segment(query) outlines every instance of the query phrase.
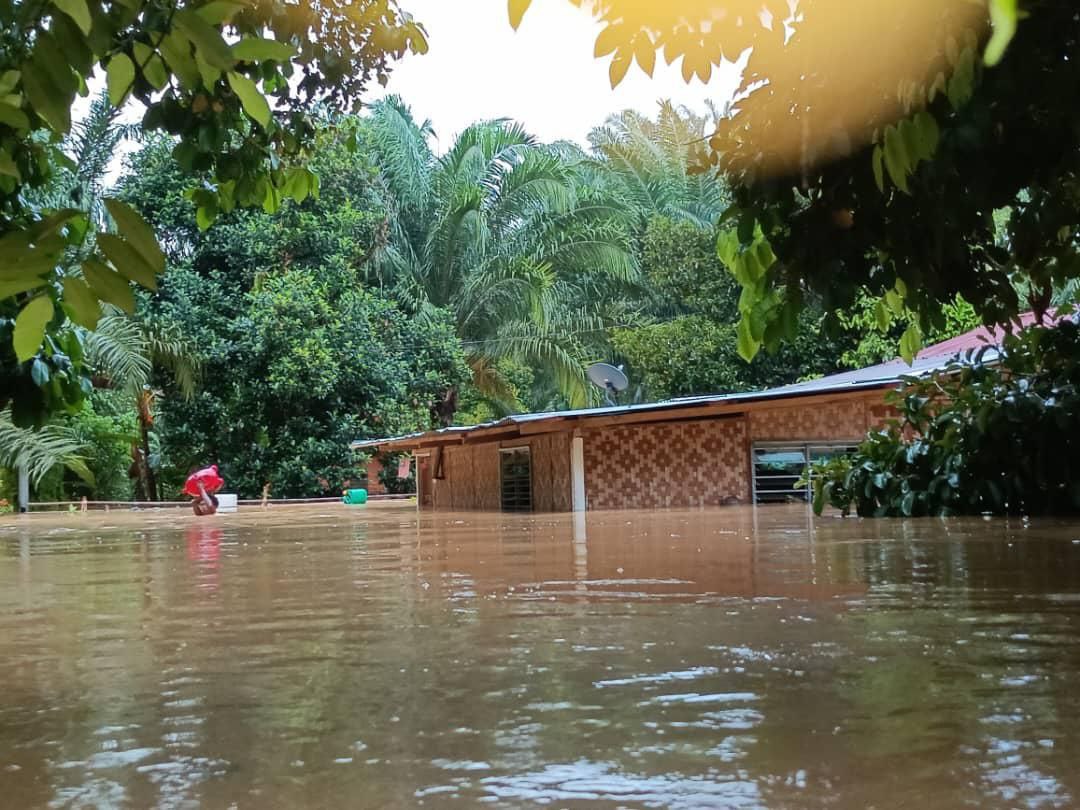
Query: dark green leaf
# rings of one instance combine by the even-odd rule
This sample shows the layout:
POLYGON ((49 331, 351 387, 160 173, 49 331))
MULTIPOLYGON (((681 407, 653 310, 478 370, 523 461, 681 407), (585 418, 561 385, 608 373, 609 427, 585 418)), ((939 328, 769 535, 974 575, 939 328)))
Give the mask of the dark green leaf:
POLYGON ((63 280, 63 301, 67 308, 70 316, 75 322, 84 327, 91 330, 95 329, 101 316, 101 309, 97 299, 93 294, 87 284, 82 279, 69 276, 63 280))
POLYGON ((269 60, 281 62, 289 61, 296 53, 295 47, 287 43, 255 37, 246 37, 232 46, 232 54, 238 61, 259 62, 269 60))
POLYGON ((190 42, 177 31, 173 31, 162 40, 159 46, 161 54, 184 88, 190 91, 195 89, 198 85, 200 80, 200 74, 193 56, 190 50, 190 42))
POLYGON ((130 58, 125 53, 118 53, 111 58, 106 67, 106 78, 110 102, 116 107, 120 107, 132 90, 135 77, 135 68, 130 58))
POLYGON ((883 161, 884 157, 881 145, 876 145, 872 153, 872 166, 875 182, 880 192, 884 192, 884 176, 883 161))
POLYGON ((89 9, 85 0, 53 0, 53 4, 59 9, 70 17, 79 27, 84 34, 89 34, 91 29, 92 23, 89 9))
POLYGON ((193 43, 199 56, 209 65, 223 71, 232 69, 235 61, 228 46, 222 37, 220 32, 191 9, 186 9, 176 13, 175 18, 176 27, 193 43))
POLYGON ((129 314, 134 314, 135 300, 129 282, 117 273, 102 263, 95 260, 87 260, 82 266, 85 279, 94 293, 100 300, 105 301, 123 310, 129 314))
POLYGON ((236 72, 229 72, 227 76, 230 87, 240 100, 246 113, 263 127, 267 127, 271 119, 271 111, 266 99, 253 81, 236 72))
POLYGON ((907 177, 909 162, 902 137, 895 127, 890 126, 885 133, 884 162, 890 178, 896 187, 905 193, 910 193, 908 188, 907 177))
POLYGON ((133 47, 135 58, 135 62, 147 82, 156 90, 162 90, 169 82, 169 73, 161 57, 152 49, 143 43, 135 43, 133 47))
POLYGON ((22 110, 5 103, 0 102, 0 124, 4 124, 16 130, 23 131, 28 130, 30 126, 28 118, 22 110))

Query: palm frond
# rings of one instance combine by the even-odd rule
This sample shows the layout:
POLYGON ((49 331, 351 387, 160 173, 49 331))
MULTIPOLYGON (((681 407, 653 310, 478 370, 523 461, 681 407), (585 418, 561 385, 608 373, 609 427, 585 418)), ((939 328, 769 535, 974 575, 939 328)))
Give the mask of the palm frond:
POLYGON ((72 430, 56 424, 48 424, 37 430, 19 428, 13 424, 9 408, 0 412, 0 467, 15 469, 24 468, 35 486, 54 468, 62 465, 73 471, 88 483, 93 484, 94 478, 81 455, 86 446, 72 430))
POLYGON ((520 411, 522 406, 515 391, 505 376, 495 365, 488 356, 481 355, 470 355, 466 360, 473 374, 473 384, 479 394, 498 411, 505 415, 520 411))
POLYGON ((549 333, 532 321, 513 321, 503 325, 495 336, 484 342, 482 347, 485 354, 494 359, 512 359, 548 373, 560 392, 573 407, 584 407, 588 402, 588 384, 580 351, 572 336, 549 333))
POLYGON ((106 314, 99 322, 96 330, 85 334, 85 349, 87 362, 110 380, 113 385, 135 396, 149 382, 153 367, 147 339, 138 323, 123 314, 106 314))
POLYGON ((435 159, 430 144, 433 133, 430 122, 417 123, 408 107, 397 97, 393 96, 373 103, 368 120, 372 135, 372 141, 382 173, 384 185, 401 207, 413 216, 420 214, 430 205, 432 174, 435 159))
POLYGON ((86 360, 115 387, 132 396, 137 396, 150 382, 154 367, 159 366, 170 372, 181 394, 186 397, 193 396, 197 387, 201 364, 192 344, 172 331, 146 327, 130 317, 113 310, 101 318, 95 331, 85 333, 86 360))

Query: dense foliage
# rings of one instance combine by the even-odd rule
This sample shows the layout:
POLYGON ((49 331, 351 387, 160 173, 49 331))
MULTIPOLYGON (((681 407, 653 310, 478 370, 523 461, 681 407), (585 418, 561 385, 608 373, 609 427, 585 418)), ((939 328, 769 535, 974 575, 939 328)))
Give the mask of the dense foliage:
MULTIPOLYGON (((634 61, 651 74, 658 50, 670 63, 681 58, 684 77, 707 78, 717 66, 742 54, 747 58, 733 106, 711 135, 703 170, 719 169, 732 184, 733 205, 725 212, 721 256, 744 290, 740 308, 739 350, 747 358, 796 335, 801 308, 820 305, 827 316, 823 325, 835 335, 843 330, 843 315, 868 297, 874 301, 874 322, 884 334, 899 330, 901 354, 910 357, 945 324, 944 310, 959 298, 969 302, 982 322, 1003 323, 1027 308, 1041 314, 1076 292, 1080 275, 1077 193, 1078 128, 1071 98, 1079 80, 1080 22, 1071 3, 1055 0, 1025 2, 1022 15, 1016 2, 848 4, 809 0, 793 14, 787 2, 643 4, 630 0, 604 0, 584 5, 602 22, 595 54, 611 56, 612 82, 619 82, 634 61)), ((517 25, 532 0, 513 0, 510 19, 517 25)))
POLYGON ((993 364, 995 349, 980 349, 932 378, 914 380, 895 398, 900 417, 885 430, 870 434, 853 456, 829 461, 814 472, 815 509, 820 513, 826 503, 847 512, 853 508, 861 516, 895 516, 967 514, 1063 514, 1080 512, 1080 327, 1067 320, 1052 328, 1033 328, 1004 339, 1000 361, 993 364))
POLYGON ((313 165, 324 179, 319 198, 287 204, 274 215, 253 211, 225 214, 204 233, 197 228, 196 213, 176 190, 185 187, 182 171, 168 156, 168 143, 154 142, 133 157, 119 192, 153 222, 169 252, 171 266, 147 312, 152 322, 173 326, 193 340, 204 370, 199 392, 191 401, 167 396, 161 404, 158 423, 167 493, 174 493, 191 468, 216 461, 231 488, 254 498, 267 483, 277 497, 308 496, 339 492, 343 481, 357 478, 363 470, 347 445, 356 438, 413 430, 430 424, 430 408, 438 393, 464 380, 463 357, 448 317, 435 307, 413 318, 385 294, 362 283, 387 214, 378 192, 378 174, 367 153, 352 147, 357 134, 349 129, 325 129, 313 165))
MULTIPOLYGON (((630 248, 628 220, 633 211, 603 185, 587 182, 585 156, 573 147, 541 145, 521 125, 506 121, 480 122, 465 129, 441 157, 434 152, 430 124, 418 123, 399 98, 376 103, 367 125, 390 211, 387 233, 379 248, 373 277, 414 312, 422 313, 433 307, 449 312, 465 350, 476 390, 508 409, 524 408, 505 376, 506 362, 528 365, 552 384, 572 407, 588 404, 590 393, 581 362, 589 339, 605 326, 604 302, 622 297, 637 280, 637 261, 630 248)), ((459 393, 455 386, 446 391, 436 409, 443 424, 453 422, 459 393)))
POLYGON ((9 0, 0 4, 0 407, 12 402, 12 417, 20 424, 41 423, 51 412, 74 409, 92 391, 78 327, 95 329, 102 301, 133 311, 129 281, 153 290, 166 262, 153 233, 133 210, 116 200, 103 201, 109 215, 104 228, 92 228, 94 212, 74 187, 64 200, 43 192, 55 183, 61 167, 78 174, 80 167, 62 145, 72 129, 72 107, 96 71, 105 76, 110 103, 117 108, 133 97, 145 107, 141 130, 168 132, 174 139, 173 156, 187 170, 206 174, 207 181, 193 193, 200 221, 208 225, 221 210, 257 205, 273 212, 284 198, 303 200, 318 184, 306 165, 315 130, 310 113, 315 105, 329 111, 351 108, 370 79, 386 80, 389 58, 427 49, 422 30, 390 0, 365 0, 345 6, 321 2, 285 5, 258 0, 200 3, 63 0, 42 3, 9 0))
POLYGON ((739 287, 715 254, 716 227, 702 228, 690 220, 674 221, 658 215, 649 220, 641 237, 641 262, 645 284, 641 309, 632 323, 612 331, 611 343, 618 360, 625 362, 632 379, 641 384, 647 400, 710 393, 758 390, 840 370, 844 356, 856 350, 864 331, 858 324, 835 340, 821 334, 822 311, 811 307, 802 313, 795 337, 770 354, 760 354, 748 363, 737 352, 736 322, 738 318, 739 287))
MULTIPOLYGON (((988 0, 995 26, 987 44, 984 8, 922 0, 875 9, 875 35, 822 0, 801 3, 795 15, 786 2, 649 4, 612 0, 583 4, 603 22, 596 54, 610 55, 613 84, 635 63, 650 73, 658 50, 699 79, 751 46, 735 105, 702 118, 663 104, 656 118, 625 111, 592 132, 588 148, 539 142, 517 123, 499 120, 470 125, 439 154, 431 127, 395 97, 375 103, 364 116, 345 114, 370 78, 385 79, 389 58, 426 48, 422 30, 392 2, 370 0, 345 8, 318 3, 288 12, 256 0, 164 7, 65 0, 52 6, 10 5, 0 58, 0 391, 0 421, 44 492, 170 496, 191 467, 216 461, 240 494, 313 495, 334 492, 360 472, 351 439, 596 401, 583 369, 596 359, 625 364, 638 399, 762 388, 889 358, 987 321, 1001 321, 1030 304, 1041 315, 1080 290, 1074 112, 1064 103, 1075 86, 1077 22, 1062 2, 1034 2, 1018 27, 1014 3, 988 0), (70 102, 94 64, 105 70, 104 128, 70 124, 70 102), (112 198, 97 181, 119 136, 153 133, 133 158, 112 198), (113 126, 116 110, 130 95, 147 108, 141 124, 125 134, 113 126), (18 433, 18 426, 52 417, 44 430, 18 433)), ((903 473, 899 511, 932 511, 903 473)), ((905 411, 909 429, 937 417, 941 397, 905 411)), ((511 18, 519 24, 530 0, 511 0, 511 18)))

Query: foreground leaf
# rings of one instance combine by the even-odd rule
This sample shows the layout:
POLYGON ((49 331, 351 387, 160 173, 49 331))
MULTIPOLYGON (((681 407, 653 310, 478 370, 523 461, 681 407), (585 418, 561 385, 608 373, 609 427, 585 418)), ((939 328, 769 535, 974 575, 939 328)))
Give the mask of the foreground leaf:
POLYGON ((164 273, 166 264, 166 257, 160 246, 152 229, 138 213, 128 205, 116 199, 107 199, 103 202, 122 235, 156 273, 164 273))
POLYGON ((116 107, 120 107, 128 96, 132 89, 135 77, 135 68, 130 58, 125 54, 121 53, 112 57, 106 67, 106 75, 109 98, 111 103, 116 107))
POLYGON ((51 299, 46 296, 38 296, 26 304, 16 319, 13 342, 18 362, 24 362, 34 356, 41 346, 44 336, 46 326, 54 315, 54 307, 51 299))
POLYGON ((229 72, 227 76, 230 87, 240 100, 245 112, 264 128, 268 126, 271 118, 271 112, 266 99, 253 81, 236 72, 229 72))

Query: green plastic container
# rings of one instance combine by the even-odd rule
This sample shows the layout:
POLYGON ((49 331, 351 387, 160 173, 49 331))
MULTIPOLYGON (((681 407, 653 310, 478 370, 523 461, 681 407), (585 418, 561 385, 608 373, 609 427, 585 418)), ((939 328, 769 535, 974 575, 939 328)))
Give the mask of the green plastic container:
POLYGON ((342 502, 346 505, 365 505, 368 499, 368 494, 366 489, 350 489, 343 494, 342 502))

